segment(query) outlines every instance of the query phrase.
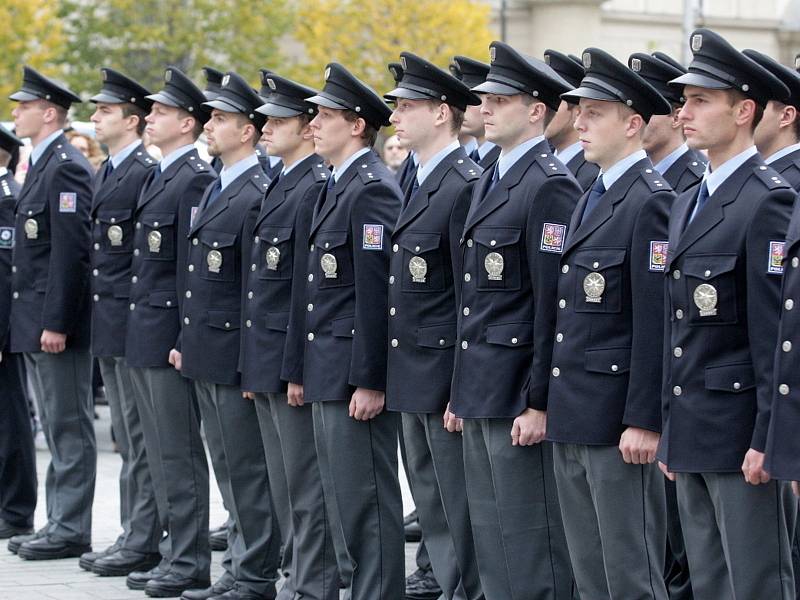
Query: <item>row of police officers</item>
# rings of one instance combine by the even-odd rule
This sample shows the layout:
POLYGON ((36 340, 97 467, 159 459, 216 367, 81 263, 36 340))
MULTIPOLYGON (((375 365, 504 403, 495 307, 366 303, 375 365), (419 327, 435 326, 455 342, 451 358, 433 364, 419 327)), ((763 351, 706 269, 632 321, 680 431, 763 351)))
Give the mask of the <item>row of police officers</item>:
POLYGON ((795 314, 800 310, 800 216, 792 213, 800 180, 800 75, 755 50, 738 51, 715 32, 699 28, 689 39, 694 58, 687 69, 664 54, 635 53, 625 65, 599 48, 586 48, 579 59, 550 49, 540 61, 498 41, 490 45, 490 65, 458 55, 447 72, 409 51, 389 66, 396 86, 382 97, 337 63, 328 64, 319 92, 262 69, 262 89, 256 92, 238 73, 209 70, 205 93, 173 66, 156 94, 114 69, 104 68, 92 122, 110 155, 96 176, 61 133, 75 93, 27 66, 15 102, 16 136, 2 130, 1 146, 11 152, 25 136, 33 142, 28 177, 19 191, 4 172, 0 254, 4 285, 0 331, 11 330, 0 363, 4 394, 24 402, 17 358, 24 357, 52 458, 46 474, 47 524, 30 533, 31 517, 2 508, 14 534, 8 548, 26 560, 80 557, 80 566, 102 576, 127 576, 127 585, 153 597, 240 600, 308 598, 366 600, 424 597, 404 584, 403 519, 397 460, 398 433, 434 576, 445 598, 501 600, 554 599, 795 598, 792 553, 797 507, 789 482, 800 479, 800 388, 792 355, 800 346, 795 314), (120 535, 111 547, 93 553, 90 543, 96 455, 88 380, 92 354, 99 359, 121 452, 120 535), (210 581, 209 474, 201 429, 227 513, 222 576, 210 581), (395 178, 371 148, 381 127, 391 124, 410 155, 395 178), (215 165, 203 161, 194 145, 204 132, 215 165), (157 162, 141 143, 144 132, 164 157, 157 162))

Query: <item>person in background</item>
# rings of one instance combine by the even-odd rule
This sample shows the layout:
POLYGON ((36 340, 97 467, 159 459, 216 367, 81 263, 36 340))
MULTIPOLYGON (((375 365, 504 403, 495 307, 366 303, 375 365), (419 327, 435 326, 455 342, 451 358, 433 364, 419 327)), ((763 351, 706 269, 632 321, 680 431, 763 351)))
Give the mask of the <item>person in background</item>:
POLYGON ((389 136, 384 143, 382 157, 386 165, 392 173, 397 174, 408 154, 408 150, 402 147, 400 143, 397 135, 389 136))

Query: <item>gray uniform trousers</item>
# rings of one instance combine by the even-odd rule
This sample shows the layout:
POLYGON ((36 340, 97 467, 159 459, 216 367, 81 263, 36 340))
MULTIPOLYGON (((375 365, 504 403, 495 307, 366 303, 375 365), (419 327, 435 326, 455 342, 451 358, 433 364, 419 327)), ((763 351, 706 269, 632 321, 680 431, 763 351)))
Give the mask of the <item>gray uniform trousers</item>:
MULTIPOLYGON (((339 600, 339 575, 325 505, 315 446, 311 442, 314 434, 311 404, 295 407, 288 405, 286 394, 256 394, 255 404, 270 472, 270 484, 273 486, 274 473, 284 477, 283 488, 287 490, 286 499, 289 506, 289 523, 285 529, 290 535, 284 538, 284 547, 293 549, 289 572, 291 579, 286 582, 278 597, 293 600, 296 593, 301 598, 311 600, 339 600), (287 585, 292 594, 288 596, 287 585), (274 464, 277 458, 279 465, 274 464)), ((279 496, 274 492, 278 486, 274 484, 273 497, 279 496)))
POLYGON ((482 587, 487 600, 566 600, 572 597, 573 581, 553 472, 552 446, 546 442, 530 446, 511 446, 512 418, 464 419, 463 440, 467 495, 482 587))
POLYGON ((794 600, 795 593, 791 559, 791 538, 797 514, 797 504, 788 483, 773 481, 756 486, 748 484, 741 473, 676 473, 678 503, 695 598, 706 600, 794 600))
POLYGON ((162 531, 159 522, 155 495, 148 465, 137 400, 127 363, 123 357, 98 357, 98 362, 103 380, 110 411, 112 426, 122 462, 119 476, 120 498, 120 516, 123 532, 118 540, 125 550, 142 553, 157 553, 162 531))
POLYGON ((139 412, 156 500, 161 529, 167 533, 159 548, 163 558, 162 567, 183 576, 204 580, 209 578, 211 552, 208 539, 209 501, 209 479, 207 462, 200 432, 200 419, 190 383, 173 368, 147 368, 131 367, 130 372, 139 403, 139 412))
POLYGON ((40 421, 51 455, 45 482, 48 535, 61 540, 79 544, 91 543, 92 509, 94 495, 97 457, 93 413, 93 401, 90 390, 91 368, 91 357, 88 351, 68 348, 57 354, 40 352, 24 354, 26 366, 37 400, 40 421))
POLYGON ((227 471, 227 481, 218 482, 226 505, 235 522, 237 536, 228 536, 231 543, 232 572, 236 582, 236 587, 267 598, 275 598, 275 587, 278 577, 280 534, 271 495, 264 452, 256 413, 252 401, 243 398, 239 387, 198 380, 193 381, 208 446, 216 449, 210 453, 215 472, 227 471))
POLYGON ((349 417, 349 401, 326 401, 312 403, 314 435, 327 510, 340 573, 349 600, 403 600, 405 594, 404 575, 404 545, 402 499, 398 477, 397 455, 399 419, 396 414, 383 411, 370 421, 358 421, 349 417))
POLYGON ((666 515, 663 476, 656 464, 638 465, 626 464, 617 446, 596 446, 557 443, 553 445, 555 479, 574 576, 580 597, 595 600, 667 600, 668 596, 663 577, 666 543, 666 515))
MULTIPOLYGON (((296 590, 293 580, 293 566, 294 562, 293 547, 292 512, 287 484, 287 476, 278 429, 278 424, 270 412, 269 405, 266 394, 259 393, 255 402, 262 442, 264 449, 268 472, 270 488, 280 533, 281 545, 283 550, 280 570, 284 577, 283 584, 278 595, 279 600, 293 600, 296 590)), ((309 408, 309 427, 313 428, 311 421, 309 408)), ((287 396, 283 395, 284 403, 287 396)))
POLYGON ((484 598, 480 582, 467 501, 464 468, 462 434, 448 432, 443 426, 442 413, 402 413, 402 424, 408 463, 408 474, 420 524, 428 549, 433 572, 445 598, 477 600, 484 598))

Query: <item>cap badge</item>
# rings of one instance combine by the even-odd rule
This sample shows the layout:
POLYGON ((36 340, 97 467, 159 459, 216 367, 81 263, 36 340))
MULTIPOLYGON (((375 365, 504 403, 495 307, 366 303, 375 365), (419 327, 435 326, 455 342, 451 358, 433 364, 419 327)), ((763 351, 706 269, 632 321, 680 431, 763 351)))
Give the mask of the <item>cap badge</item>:
POLYGON ((490 62, 494 63, 496 59, 496 47, 491 47, 490 50, 490 62))
POLYGON ((589 69, 591 66, 592 59, 591 58, 591 54, 588 52, 584 52, 582 56, 582 61, 584 68, 589 69))
POLYGON ((276 90, 276 85, 273 79, 272 78, 268 78, 267 81, 267 83, 270 89, 274 91, 276 90))
POLYGON ((407 69, 406 57, 400 57, 400 60, 402 68, 405 70, 407 69))
POLYGON ((172 77, 172 71, 171 69, 167 69, 165 73, 165 80, 166 82, 170 82, 172 77))
POLYGON ((106 69, 102 69, 102 75, 103 81, 107 81, 108 79, 108 74, 106 69))
POLYGON ((324 79, 327 81, 330 77, 331 72, 331 68, 329 67, 325 68, 324 79))
POLYGON ((544 60, 546 64, 550 65, 551 63, 551 57, 549 54, 545 54, 544 56, 544 60))
POLYGON ((397 80, 401 78, 402 77, 399 70, 394 65, 390 67, 390 72, 391 72, 394 79, 397 80))
POLYGON ((230 81, 230 77, 229 75, 225 75, 222 79, 221 85, 224 87, 228 86, 228 85, 230 81))
POLYGON ((796 69, 800 69, 800 55, 798 55, 795 59, 795 67, 796 69))
POLYGON ((691 48, 693 52, 697 52, 701 49, 703 41, 702 34, 697 34, 692 36, 691 41, 691 48))
POLYGON ((633 58, 631 61, 631 69, 635 72, 640 72, 641 70, 641 60, 637 58, 633 58))

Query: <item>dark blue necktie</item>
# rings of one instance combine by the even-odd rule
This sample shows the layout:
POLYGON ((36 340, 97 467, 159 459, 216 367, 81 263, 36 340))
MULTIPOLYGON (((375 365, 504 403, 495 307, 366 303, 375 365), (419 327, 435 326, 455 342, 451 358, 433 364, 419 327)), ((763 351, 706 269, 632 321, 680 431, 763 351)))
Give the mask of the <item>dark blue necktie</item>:
POLYGON ((420 185, 417 177, 415 176, 413 179, 413 184, 411 188, 409 193, 404 197, 404 201, 403 208, 411 204, 415 198, 420 188, 420 185))
POLYGON ((101 182, 105 182, 109 176, 110 176, 114 169, 113 164, 110 158, 105 162, 101 178, 102 176, 101 182))
POLYGON ((709 196, 708 188, 705 179, 704 179, 700 187, 696 201, 695 209, 690 217, 689 222, 690 222, 696 217, 706 204, 709 196))
POLYGON ((596 206, 606 191, 606 189, 604 185, 602 176, 599 176, 591 188, 580 223, 583 223, 591 212, 596 206))
POLYGON ((479 163, 480 159, 480 155, 479 150, 480 149, 476 148, 474 150, 470 152, 469 157, 473 162, 478 163, 479 163))
POLYGON ((483 196, 482 201, 486 199, 499 182, 500 178, 499 173, 499 169, 497 163, 493 168, 493 172, 490 184, 487 188, 485 193, 483 196))
POLYGON ((210 207, 213 202, 218 198, 221 193, 221 178, 217 178, 214 183, 207 198, 206 203, 206 208, 210 207))

